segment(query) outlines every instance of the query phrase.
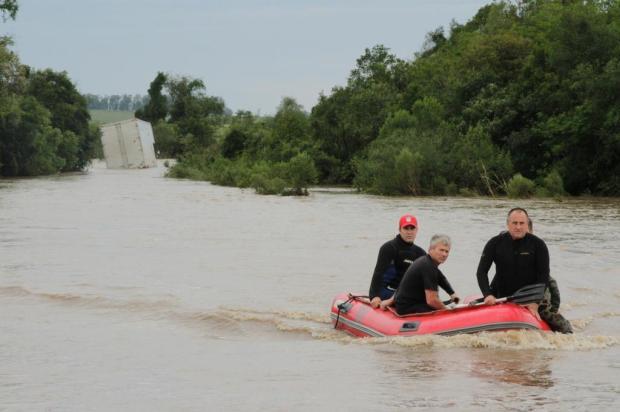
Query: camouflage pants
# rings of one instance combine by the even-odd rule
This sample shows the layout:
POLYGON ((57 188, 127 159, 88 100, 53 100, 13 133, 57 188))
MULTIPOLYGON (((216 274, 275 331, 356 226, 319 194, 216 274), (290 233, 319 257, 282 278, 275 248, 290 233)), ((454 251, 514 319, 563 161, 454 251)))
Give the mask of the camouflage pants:
POLYGON ((545 289, 544 299, 540 303, 538 311, 542 319, 547 322, 547 323, 554 332, 567 333, 573 333, 572 327, 569 321, 558 312, 558 307, 552 304, 552 297, 549 289, 545 289))

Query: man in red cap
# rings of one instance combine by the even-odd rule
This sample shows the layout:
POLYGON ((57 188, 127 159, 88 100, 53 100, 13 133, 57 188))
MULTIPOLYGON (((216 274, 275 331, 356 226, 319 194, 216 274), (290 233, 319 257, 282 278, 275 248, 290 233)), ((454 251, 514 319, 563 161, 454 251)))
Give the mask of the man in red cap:
POLYGON ((394 238, 383 244, 380 248, 369 291, 369 296, 371 304, 374 308, 378 308, 382 300, 386 300, 392 297, 409 265, 418 258, 427 255, 425 251, 414 243, 418 229, 418 223, 416 217, 410 214, 405 214, 399 220, 399 234, 394 238))

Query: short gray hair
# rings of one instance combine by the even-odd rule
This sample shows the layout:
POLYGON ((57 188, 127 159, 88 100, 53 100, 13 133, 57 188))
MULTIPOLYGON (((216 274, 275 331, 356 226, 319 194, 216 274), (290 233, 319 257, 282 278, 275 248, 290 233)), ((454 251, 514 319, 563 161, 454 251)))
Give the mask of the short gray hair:
POLYGON ((449 236, 444 234, 436 234, 431 237, 429 248, 431 249, 435 247, 436 245, 440 243, 449 246, 447 247, 451 247, 451 240, 449 236))

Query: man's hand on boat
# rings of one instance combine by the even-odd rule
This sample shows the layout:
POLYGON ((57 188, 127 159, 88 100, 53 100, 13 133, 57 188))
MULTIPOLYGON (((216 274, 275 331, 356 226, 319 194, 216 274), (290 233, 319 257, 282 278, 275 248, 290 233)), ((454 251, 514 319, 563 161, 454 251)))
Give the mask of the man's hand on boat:
POLYGON ((379 308, 382 301, 380 297, 378 296, 377 296, 370 300, 370 305, 374 308, 379 308))
MULTIPOLYGON (((492 305, 496 304, 496 299, 494 295, 489 295, 484 298, 484 304, 488 305, 492 305)), ((475 300, 473 303, 475 304, 475 300)))
POLYGON ((388 306, 390 306, 393 302, 393 297, 390 298, 385 300, 381 300, 381 298, 377 296, 370 300, 369 304, 374 308, 380 308, 383 310, 387 310, 388 306))
POLYGON ((393 304, 394 300, 394 296, 393 296, 388 299, 381 301, 379 307, 383 310, 387 310, 389 306, 390 306, 393 304))
MULTIPOLYGON (((522 305, 526 307, 532 314, 536 319, 541 320, 540 316, 538 311, 539 303, 533 302, 527 303, 523 302, 522 305)), ((489 295, 484 298, 484 305, 493 305, 497 303, 497 299, 493 295, 489 295)), ((477 301, 472 301, 469 305, 475 305, 477 301)), ((515 296, 519 293, 517 292, 515 296)))

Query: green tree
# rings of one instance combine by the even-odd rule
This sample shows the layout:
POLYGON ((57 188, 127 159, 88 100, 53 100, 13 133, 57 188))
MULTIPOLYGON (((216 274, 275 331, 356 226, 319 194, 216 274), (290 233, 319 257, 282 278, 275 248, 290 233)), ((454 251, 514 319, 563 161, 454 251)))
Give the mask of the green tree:
POLYGON ((26 80, 29 69, 21 64, 17 55, 8 48, 12 44, 12 40, 7 37, 0 37, 0 97, 6 97, 13 94, 19 94, 23 93, 26 86, 26 80))
POLYGON ((187 147, 207 147, 214 143, 214 127, 219 124, 219 117, 223 115, 225 106, 223 101, 219 98, 206 95, 205 86, 202 80, 185 77, 169 78, 166 83, 169 96, 169 122, 174 123, 179 127, 180 133, 184 136, 187 147))
POLYGON ((333 159, 322 163, 325 167, 321 168, 320 173, 324 180, 336 183, 351 183, 354 173, 351 160, 366 148, 370 143, 376 139, 383 124, 390 113, 399 107, 403 85, 403 62, 390 53, 388 49, 380 44, 370 49, 366 49, 364 53, 357 61, 357 65, 351 72, 346 87, 334 87, 330 96, 320 95, 318 104, 312 109, 310 122, 313 137, 321 151, 326 155, 324 160, 333 159))
POLYGON ((266 142, 268 150, 265 154, 270 161, 287 161, 302 151, 307 149, 312 145, 309 141, 309 124, 308 115, 303 111, 303 107, 296 102, 293 98, 287 97, 282 99, 272 123, 272 133, 266 142))
POLYGON ((168 111, 166 97, 162 92, 168 76, 161 72, 158 72, 154 80, 150 84, 148 91, 149 100, 145 106, 135 112, 135 117, 155 124, 157 121, 165 119, 168 111))
POLYGON ((221 149, 221 153, 224 157, 229 159, 233 159, 241 155, 246 147, 246 142, 250 139, 245 132, 239 128, 233 127, 226 135, 222 144, 221 149))
POLYGON ((2 19, 5 20, 8 18, 15 19, 17 13, 19 8, 17 0, 0 0, 0 14, 2 15, 2 19))
POLYGON ((389 49, 382 45, 377 45, 370 49, 366 48, 363 55, 358 58, 356 63, 356 67, 352 70, 348 80, 348 86, 352 88, 364 87, 371 83, 379 83, 392 84, 394 70, 399 61, 394 55, 389 52, 389 49))
POLYGON ((81 170, 87 165, 94 154, 95 140, 97 136, 93 135, 89 126, 90 116, 87 109, 86 99, 78 91, 65 72, 56 72, 50 69, 38 71, 33 71, 28 80, 28 93, 37 99, 51 114, 51 126, 65 132, 71 132, 75 137, 66 136, 62 151, 69 156, 66 160, 62 170, 81 170), (69 148, 72 144, 76 148, 69 148))
POLYGON ((28 176, 55 173, 65 166, 65 159, 61 158, 58 153, 61 146, 66 150, 74 136, 71 131, 64 134, 58 129, 51 127, 50 112, 31 96, 14 96, 2 101, 0 107, 0 175, 7 176, 28 176))
POLYGON ((175 158, 180 154, 181 150, 178 127, 172 123, 168 123, 163 120, 160 120, 152 125, 155 143, 154 144, 155 151, 158 157, 165 158, 175 158))

